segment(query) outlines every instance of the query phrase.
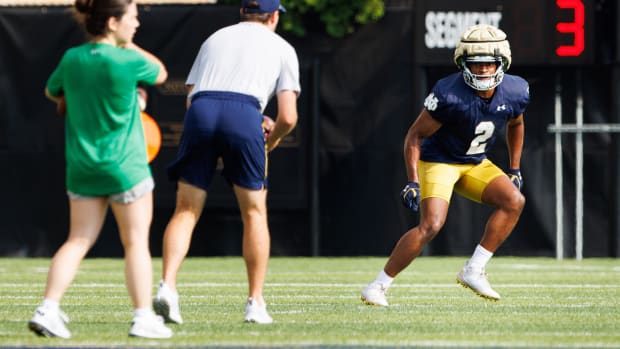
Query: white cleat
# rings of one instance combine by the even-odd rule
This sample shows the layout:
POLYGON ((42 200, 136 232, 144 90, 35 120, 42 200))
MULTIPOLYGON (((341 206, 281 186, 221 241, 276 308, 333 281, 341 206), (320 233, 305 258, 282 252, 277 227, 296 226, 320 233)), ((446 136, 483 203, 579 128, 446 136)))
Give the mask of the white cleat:
POLYGON ((35 312, 34 315, 28 324, 29 329, 39 336, 52 337, 58 337, 67 339, 71 337, 71 333, 64 324, 70 322, 67 316, 61 310, 53 311, 42 307, 38 307, 35 312))
POLYGON ((162 316, 166 322, 180 324, 184 323, 180 313, 179 304, 179 297, 177 292, 172 291, 169 286, 165 284, 162 279, 159 284, 159 288, 155 297, 153 301, 153 306, 155 313, 162 316))
POLYGON ((372 282, 362 290, 361 295, 361 299, 365 304, 370 305, 387 307, 389 305, 386 298, 387 292, 387 288, 384 287, 383 284, 376 282, 372 282))
POLYGON ((461 284, 463 287, 468 288, 483 298, 494 301, 498 301, 500 297, 499 293, 492 289, 488 281, 486 272, 484 268, 478 268, 470 267, 467 263, 457 275, 456 278, 457 283, 461 284))
POLYGON ((251 323, 265 324, 269 324, 273 323, 273 320, 266 310, 266 304, 259 305, 256 301, 251 298, 249 298, 245 308, 245 315, 244 322, 251 323))
POLYGON ((165 325, 162 317, 152 313, 146 316, 134 317, 128 336, 135 337, 158 339, 172 338, 173 334, 172 330, 165 325))

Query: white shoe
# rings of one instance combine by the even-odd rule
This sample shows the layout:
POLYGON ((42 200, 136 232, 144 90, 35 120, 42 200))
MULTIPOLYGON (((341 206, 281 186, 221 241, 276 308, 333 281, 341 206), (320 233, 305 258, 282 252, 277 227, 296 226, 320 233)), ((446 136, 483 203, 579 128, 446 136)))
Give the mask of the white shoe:
POLYGON ((29 329, 40 336, 51 337, 70 338, 71 334, 65 325, 69 320, 65 313, 59 310, 54 311, 42 307, 38 307, 35 312, 34 315, 28 324, 29 329))
POLYGON ((266 304, 260 305, 256 301, 251 298, 249 298, 245 308, 245 317, 244 322, 252 323, 265 324, 272 324, 273 320, 266 310, 266 304))
POLYGON ((361 299, 365 304, 377 306, 382 306, 386 307, 389 306, 386 298, 387 292, 387 288, 383 286, 383 284, 376 282, 372 282, 362 290, 361 295, 361 299))
POLYGON ((486 272, 484 268, 478 268, 472 267, 466 264, 461 271, 457 274, 456 279, 457 283, 461 284, 462 286, 470 289, 480 296, 486 299, 496 301, 500 299, 499 293, 492 289, 488 281, 486 272))
POLYGON ((180 313, 179 305, 178 301, 179 297, 177 292, 172 291, 169 286, 165 284, 162 279, 159 284, 159 288, 155 297, 153 301, 153 306, 155 313, 162 316, 166 322, 181 324, 184 323, 180 313))
POLYGON ((134 317, 129 333, 129 336, 133 337, 137 337, 159 339, 170 338, 174 335, 171 329, 165 326, 163 318, 153 313, 150 314, 145 316, 134 317))

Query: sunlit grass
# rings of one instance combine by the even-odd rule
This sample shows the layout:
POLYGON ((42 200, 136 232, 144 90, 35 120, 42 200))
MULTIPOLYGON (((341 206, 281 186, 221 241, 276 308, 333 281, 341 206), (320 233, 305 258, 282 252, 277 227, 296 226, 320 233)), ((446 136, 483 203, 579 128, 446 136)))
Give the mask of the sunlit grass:
MULTIPOLYGON (((495 257, 487 267, 491 284, 503 296, 499 302, 486 301, 456 284, 455 275, 466 260, 462 257, 421 257, 398 277, 389 293, 390 308, 368 307, 359 301, 360 290, 375 277, 385 262, 385 258, 273 258, 270 263, 265 293, 275 323, 271 325, 244 324, 242 320, 247 289, 245 268, 242 258, 190 258, 183 265, 178 282, 185 325, 172 325, 176 335, 171 340, 146 340, 127 337, 133 311, 124 284, 123 259, 86 259, 61 305, 72 321, 68 326, 74 335, 70 340, 39 338, 27 330, 27 323, 43 294, 49 259, 0 258, 0 347, 170 347, 244 347, 251 346, 274 347, 483 347, 504 348, 527 347, 620 348, 620 261, 616 259, 556 260, 549 258, 527 258, 495 257)), ((160 271, 161 261, 156 258, 154 288, 160 271)))

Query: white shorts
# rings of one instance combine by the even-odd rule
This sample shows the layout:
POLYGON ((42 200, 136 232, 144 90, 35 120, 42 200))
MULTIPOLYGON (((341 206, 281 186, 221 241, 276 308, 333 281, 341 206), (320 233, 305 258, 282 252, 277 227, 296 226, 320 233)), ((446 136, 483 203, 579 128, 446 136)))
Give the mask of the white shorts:
MULTIPOLYGON (((138 199, 153 190, 155 185, 152 177, 148 177, 133 187, 123 192, 118 193, 107 196, 108 202, 115 203, 124 204, 128 204, 138 199)), ((97 198, 97 196, 91 196, 81 195, 67 190, 67 194, 71 200, 83 200, 97 198)))

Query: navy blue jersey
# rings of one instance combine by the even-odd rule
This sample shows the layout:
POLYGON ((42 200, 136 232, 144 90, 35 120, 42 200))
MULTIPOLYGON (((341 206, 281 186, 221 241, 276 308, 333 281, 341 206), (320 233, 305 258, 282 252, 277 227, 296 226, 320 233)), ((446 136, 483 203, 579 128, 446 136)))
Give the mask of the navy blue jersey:
POLYGON ((529 86, 525 80, 517 76, 505 74, 502 83, 496 87, 493 97, 487 100, 477 95, 476 91, 465 83, 461 72, 448 76, 438 81, 424 102, 424 106, 433 118, 443 125, 432 135, 424 140, 421 147, 421 160, 431 162, 453 163, 462 164, 479 163, 486 158, 486 153, 495 141, 497 133, 503 128, 509 119, 517 117, 523 113, 529 103, 529 86))

